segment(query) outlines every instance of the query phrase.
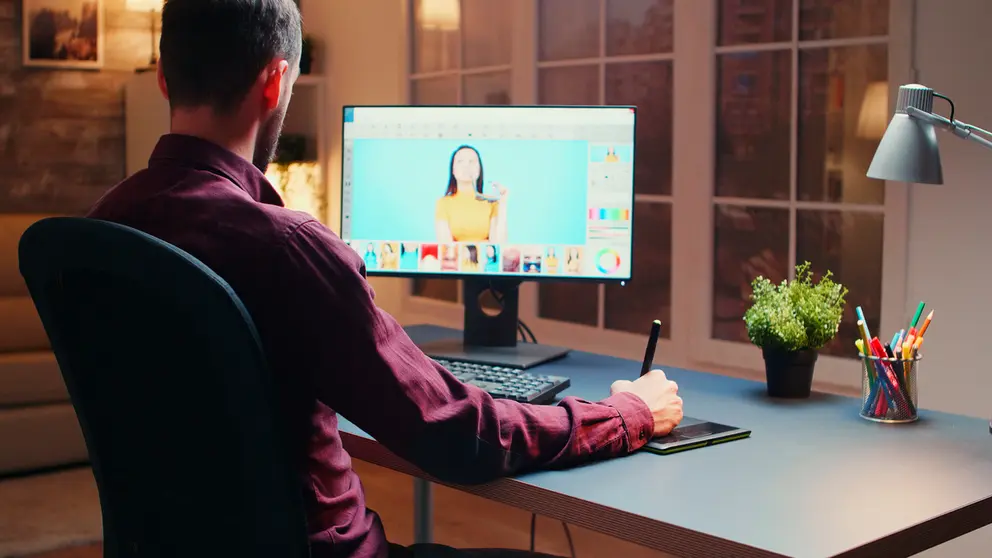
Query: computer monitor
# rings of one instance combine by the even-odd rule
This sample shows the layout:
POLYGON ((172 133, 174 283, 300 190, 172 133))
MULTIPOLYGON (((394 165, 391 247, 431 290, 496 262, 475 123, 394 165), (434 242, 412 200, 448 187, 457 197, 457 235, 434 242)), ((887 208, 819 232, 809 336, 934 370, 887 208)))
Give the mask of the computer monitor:
POLYGON ((341 235, 364 259, 369 276, 462 279, 465 318, 463 338, 421 346, 430 357, 525 369, 565 355, 568 349, 518 342, 518 287, 521 281, 625 282, 631 279, 636 107, 628 106, 572 107, 568 106, 348 106, 343 109, 341 235), (491 290, 503 308, 495 317, 482 307, 478 299, 491 290))

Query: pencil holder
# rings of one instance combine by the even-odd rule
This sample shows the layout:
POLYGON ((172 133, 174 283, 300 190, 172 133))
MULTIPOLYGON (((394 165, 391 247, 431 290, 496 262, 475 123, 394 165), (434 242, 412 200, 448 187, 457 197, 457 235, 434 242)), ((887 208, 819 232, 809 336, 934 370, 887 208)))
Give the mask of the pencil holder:
POLYGON ((918 419, 917 374, 922 357, 918 355, 910 358, 881 358, 874 356, 859 355, 862 371, 862 400, 861 417, 872 421, 888 423, 903 423, 912 422, 918 419))

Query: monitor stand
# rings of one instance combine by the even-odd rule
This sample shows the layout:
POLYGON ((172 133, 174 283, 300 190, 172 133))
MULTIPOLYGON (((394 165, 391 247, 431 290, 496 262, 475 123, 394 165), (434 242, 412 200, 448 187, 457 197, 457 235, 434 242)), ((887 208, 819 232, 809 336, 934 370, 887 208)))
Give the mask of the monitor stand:
POLYGON ((463 284, 464 322, 463 340, 449 339, 421 344, 420 348, 430 357, 439 360, 451 360, 518 369, 527 369, 565 356, 570 349, 529 343, 518 343, 519 280, 464 279, 463 284), (490 290, 501 305, 501 310, 485 309, 481 303, 481 297, 490 290))

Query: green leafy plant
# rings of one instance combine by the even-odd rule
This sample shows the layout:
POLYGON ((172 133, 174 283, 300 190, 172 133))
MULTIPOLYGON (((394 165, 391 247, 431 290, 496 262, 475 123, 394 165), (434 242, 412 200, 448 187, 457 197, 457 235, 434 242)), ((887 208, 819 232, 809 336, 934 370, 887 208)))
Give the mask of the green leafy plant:
POLYGON ((752 281, 751 306, 744 315, 749 338, 754 345, 764 348, 785 351, 818 350, 831 340, 837 333, 846 303, 847 288, 831 279, 833 273, 828 270, 818 282, 814 283, 809 261, 797 266, 795 279, 776 285, 766 278, 759 276, 752 281))

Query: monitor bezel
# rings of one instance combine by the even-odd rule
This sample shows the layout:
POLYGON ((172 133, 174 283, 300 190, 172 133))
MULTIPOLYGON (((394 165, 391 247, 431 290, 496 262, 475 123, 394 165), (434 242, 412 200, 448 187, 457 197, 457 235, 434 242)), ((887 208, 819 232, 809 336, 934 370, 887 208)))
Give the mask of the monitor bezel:
MULTIPOLYGON (((632 169, 631 208, 631 233, 629 277, 624 278, 610 277, 556 275, 518 273, 510 274, 497 274, 454 272, 428 272, 365 270, 366 275, 370 277, 408 279, 434 279, 492 281, 508 281, 546 283, 572 283, 617 284, 625 285, 633 281, 635 274, 635 242, 636 194, 637 188, 636 173, 632 169)), ((638 112, 637 105, 453 105, 449 104, 427 105, 385 104, 347 104, 342 106, 341 117, 341 132, 340 145, 343 150, 345 131, 345 115, 349 109, 364 108, 472 108, 502 109, 513 108, 618 109, 626 109, 634 111, 633 142, 631 153, 631 162, 633 166, 636 162, 638 112)), ((343 227, 344 217, 344 162, 342 158, 339 180, 339 226, 343 227)), ((351 240, 338 236, 352 248, 351 240)))

